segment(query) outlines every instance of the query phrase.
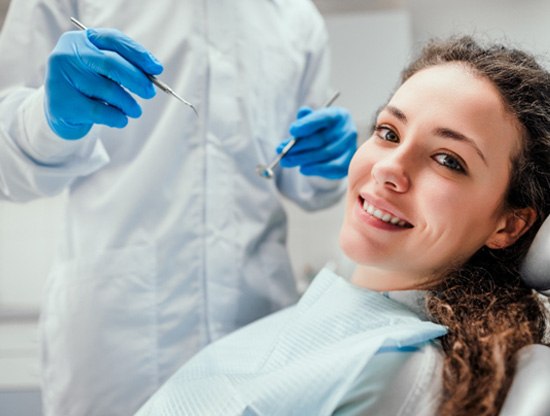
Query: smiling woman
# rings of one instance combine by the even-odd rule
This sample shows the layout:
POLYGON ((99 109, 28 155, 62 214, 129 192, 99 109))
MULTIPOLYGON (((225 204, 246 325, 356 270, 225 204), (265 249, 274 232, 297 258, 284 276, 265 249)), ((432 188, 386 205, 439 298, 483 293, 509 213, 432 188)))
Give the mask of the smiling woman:
POLYGON ((531 291, 521 283, 518 268, 536 232, 549 212, 550 111, 547 104, 550 97, 550 78, 548 73, 525 53, 498 45, 483 48, 467 37, 445 42, 435 42, 425 48, 420 58, 403 72, 403 84, 379 115, 373 137, 357 153, 350 170, 350 201, 354 202, 358 196, 404 217, 412 226, 397 233, 379 233, 357 204, 350 203, 340 241, 348 253, 360 262, 354 278, 359 284, 378 290, 397 290, 410 287, 430 287, 426 299, 428 312, 432 320, 448 327, 448 334, 441 339, 445 355, 443 395, 438 415, 496 415, 503 402, 514 372, 514 353, 524 345, 541 342, 545 324, 541 306, 531 291))
POLYGON ((517 122, 509 113, 498 91, 488 79, 477 76, 463 63, 452 63, 425 68, 412 76, 402 85, 379 115, 373 135, 356 154, 350 169, 347 214, 341 242, 346 253, 360 264, 354 276, 355 281, 375 290, 401 290, 417 287, 439 277, 450 265, 463 262, 482 246, 503 247, 510 244, 529 228, 536 216, 534 209, 510 210, 503 206, 503 200, 511 175, 511 163, 521 146, 521 132, 517 122), (449 221, 458 217, 461 221, 449 221))
POLYGON ((303 414, 328 415, 401 414, 455 416, 498 414, 511 384, 518 350, 527 345, 543 342, 546 314, 535 293, 522 282, 519 268, 534 237, 550 210, 550 107, 550 75, 527 54, 498 45, 483 47, 467 37, 431 43, 403 74, 403 83, 378 115, 373 134, 356 153, 350 166, 346 213, 340 236, 341 247, 358 265, 350 283, 323 271, 296 306, 262 319, 206 348, 178 371, 142 409, 139 415, 198 414, 303 414))

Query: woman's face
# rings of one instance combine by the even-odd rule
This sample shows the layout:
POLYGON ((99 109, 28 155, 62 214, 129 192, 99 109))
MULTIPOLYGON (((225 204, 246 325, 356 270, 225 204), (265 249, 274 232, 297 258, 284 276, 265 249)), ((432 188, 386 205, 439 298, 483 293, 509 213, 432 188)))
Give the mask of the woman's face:
POLYGON ((401 86, 378 116, 374 133, 358 150, 350 165, 346 212, 340 236, 341 246, 348 256, 361 266, 353 279, 359 284, 377 290, 393 290, 413 288, 439 276, 451 265, 462 263, 485 244, 489 244, 504 225, 503 201, 511 173, 511 160, 520 147, 520 132, 517 121, 505 108, 497 90, 489 81, 474 74, 462 64, 446 64, 425 69, 412 76, 401 86))

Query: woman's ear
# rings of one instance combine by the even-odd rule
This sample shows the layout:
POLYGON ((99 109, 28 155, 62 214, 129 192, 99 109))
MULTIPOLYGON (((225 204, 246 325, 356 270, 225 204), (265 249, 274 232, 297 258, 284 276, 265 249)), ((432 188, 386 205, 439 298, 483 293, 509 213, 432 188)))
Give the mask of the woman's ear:
POLYGON ((535 222, 537 215, 535 209, 528 207, 530 208, 513 209, 503 215, 502 219, 500 220, 496 229, 487 240, 485 244, 488 248, 495 249, 501 249, 509 246, 516 242, 533 224, 535 222))

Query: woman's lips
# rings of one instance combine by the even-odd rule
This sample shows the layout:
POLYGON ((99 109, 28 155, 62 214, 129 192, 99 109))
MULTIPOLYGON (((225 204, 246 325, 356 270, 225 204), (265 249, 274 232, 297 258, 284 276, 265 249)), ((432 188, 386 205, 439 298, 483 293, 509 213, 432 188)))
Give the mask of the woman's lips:
POLYGON ((377 220, 394 227, 399 228, 405 229, 414 227, 408 221, 396 215, 391 212, 376 206, 363 198, 364 197, 359 196, 359 203, 363 211, 369 215, 377 220))

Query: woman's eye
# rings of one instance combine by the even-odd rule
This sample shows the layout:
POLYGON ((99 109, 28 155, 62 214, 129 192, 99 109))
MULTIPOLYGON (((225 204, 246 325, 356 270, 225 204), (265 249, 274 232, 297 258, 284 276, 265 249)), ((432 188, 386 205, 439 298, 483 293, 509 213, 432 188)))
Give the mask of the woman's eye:
POLYGON ((376 127, 375 131, 377 136, 381 139, 386 141, 398 143, 399 142, 399 138, 397 134, 392 130, 388 127, 380 126, 381 127, 376 127))
POLYGON ((444 153, 441 153, 434 156, 436 162, 452 170, 456 171, 460 173, 466 173, 466 169, 464 167, 458 159, 448 154, 444 153))

